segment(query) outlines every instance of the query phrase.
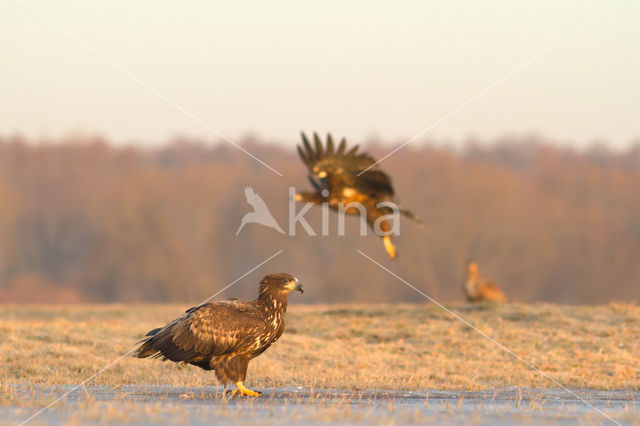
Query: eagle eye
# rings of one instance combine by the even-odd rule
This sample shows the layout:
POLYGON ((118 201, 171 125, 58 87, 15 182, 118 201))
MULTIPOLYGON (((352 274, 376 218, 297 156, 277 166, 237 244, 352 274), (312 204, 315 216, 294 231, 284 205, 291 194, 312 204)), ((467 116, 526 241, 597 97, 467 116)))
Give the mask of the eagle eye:
POLYGON ((283 284, 285 284, 289 281, 288 280, 287 278, 283 278, 282 281, 283 284))

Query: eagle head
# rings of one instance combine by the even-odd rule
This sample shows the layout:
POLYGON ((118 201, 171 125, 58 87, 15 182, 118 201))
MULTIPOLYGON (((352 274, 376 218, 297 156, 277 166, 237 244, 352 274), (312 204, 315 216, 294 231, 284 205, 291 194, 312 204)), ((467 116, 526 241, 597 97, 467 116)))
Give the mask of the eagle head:
POLYGON ((260 287, 260 294, 267 291, 271 293, 278 293, 284 295, 288 294, 294 290, 298 291, 302 294, 304 290, 302 284, 297 278, 290 274, 286 273, 277 273, 273 274, 267 275, 261 280, 260 287))
POLYGON ((336 165, 329 161, 322 161, 313 167, 309 176, 312 184, 319 192, 326 189, 329 189, 329 175, 333 175, 342 173, 342 169, 336 165))
POLYGON ((477 262, 473 261, 470 261, 468 264, 467 268, 468 274, 473 275, 477 274, 479 269, 477 262))

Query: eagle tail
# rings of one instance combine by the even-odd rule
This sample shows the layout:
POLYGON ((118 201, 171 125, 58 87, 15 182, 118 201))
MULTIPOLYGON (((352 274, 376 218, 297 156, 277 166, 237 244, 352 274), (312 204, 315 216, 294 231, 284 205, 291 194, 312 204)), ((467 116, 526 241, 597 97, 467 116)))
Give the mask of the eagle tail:
POLYGON ((416 222, 420 228, 425 229, 427 228, 422 219, 413 213, 409 210, 404 209, 400 209, 400 213, 406 217, 416 222))
POLYGON ((156 355, 159 351, 154 347, 152 345, 148 338, 143 340, 140 345, 135 352, 134 356, 138 358, 145 358, 156 355))
POLYGON ((158 354, 158 349, 152 343, 152 338, 159 332, 164 328, 162 327, 151 330, 147 333, 144 339, 140 341, 140 345, 135 352, 134 356, 138 358, 145 358, 158 354))

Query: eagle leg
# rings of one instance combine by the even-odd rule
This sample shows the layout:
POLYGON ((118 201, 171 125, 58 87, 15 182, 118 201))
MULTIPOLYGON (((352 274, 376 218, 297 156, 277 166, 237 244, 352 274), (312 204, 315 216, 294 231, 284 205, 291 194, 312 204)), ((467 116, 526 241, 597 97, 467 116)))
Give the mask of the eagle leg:
POLYGON ((233 395, 239 393, 244 396, 249 396, 256 397, 262 395, 262 393, 251 390, 245 387, 242 381, 237 381, 239 382, 236 382, 237 389, 233 391, 233 395))
POLYGON ((222 396, 222 400, 225 404, 228 401, 227 396, 227 384, 224 384, 223 387, 222 396))
POLYGON ((396 254, 396 249, 391 240, 390 236, 382 236, 385 249, 391 259, 395 259, 397 255, 396 254))

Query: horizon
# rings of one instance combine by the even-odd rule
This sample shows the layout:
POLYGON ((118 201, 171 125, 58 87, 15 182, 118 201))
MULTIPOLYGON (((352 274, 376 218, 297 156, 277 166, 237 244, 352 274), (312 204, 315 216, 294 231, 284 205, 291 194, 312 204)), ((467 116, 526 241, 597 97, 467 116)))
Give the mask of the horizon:
MULTIPOLYGON (((430 148, 457 153, 463 153, 475 148, 490 150, 503 147, 514 147, 520 145, 528 145, 538 147, 552 147, 561 150, 568 150, 580 154, 585 154, 596 150, 615 155, 623 155, 640 149, 640 137, 633 139, 629 144, 622 146, 613 145, 604 140, 594 140, 589 143, 579 144, 572 144, 571 141, 557 139, 538 134, 515 135, 506 134, 495 138, 483 139, 471 136, 455 141, 431 139, 417 140, 408 145, 407 148, 419 149, 430 148)), ((96 143, 104 144, 107 148, 124 149, 160 150, 183 144, 189 144, 200 147, 215 149, 226 146, 231 150, 243 152, 222 138, 210 137, 201 137, 178 134, 152 143, 142 143, 138 141, 129 141, 119 142, 97 133, 85 132, 70 132, 56 137, 42 135, 38 137, 29 137, 19 133, 11 134, 0 134, 0 144, 17 141, 31 147, 89 145, 96 143)), ((243 149, 256 145, 266 147, 272 147, 295 153, 296 147, 302 142, 298 133, 298 139, 268 139, 254 133, 246 133, 233 141, 243 149)), ((406 138, 394 138, 387 141, 376 135, 371 135, 361 140, 351 140, 347 137, 347 143, 354 145, 360 145, 361 149, 390 149, 398 146, 405 142, 406 138)), ((343 137, 330 132, 335 137, 343 137)), ((327 134, 317 133, 323 137, 327 134)))

